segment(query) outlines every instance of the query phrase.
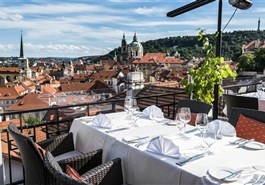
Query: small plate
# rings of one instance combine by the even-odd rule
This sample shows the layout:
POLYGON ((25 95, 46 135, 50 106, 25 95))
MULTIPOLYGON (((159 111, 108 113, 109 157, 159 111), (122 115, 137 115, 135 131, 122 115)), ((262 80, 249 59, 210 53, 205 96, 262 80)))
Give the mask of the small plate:
POLYGON ((255 150, 261 150, 265 149, 265 144, 259 142, 251 141, 253 142, 249 142, 244 145, 243 148, 255 150))
MULTIPOLYGON (((208 170, 208 172, 210 175, 211 176, 216 179, 221 180, 221 179, 226 177, 231 174, 235 172, 236 170, 229 168, 223 167, 219 167, 217 168, 213 168, 208 170)), ((238 176, 235 177, 227 178, 223 181, 230 182, 237 181, 238 177, 237 179, 238 176)))

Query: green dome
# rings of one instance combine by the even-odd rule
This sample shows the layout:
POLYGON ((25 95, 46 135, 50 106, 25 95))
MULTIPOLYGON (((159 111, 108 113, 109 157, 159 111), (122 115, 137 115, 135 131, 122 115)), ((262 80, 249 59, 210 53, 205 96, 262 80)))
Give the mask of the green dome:
POLYGON ((142 44, 139 42, 133 42, 131 43, 130 43, 129 47, 133 48, 131 49, 136 48, 142 48, 142 44))

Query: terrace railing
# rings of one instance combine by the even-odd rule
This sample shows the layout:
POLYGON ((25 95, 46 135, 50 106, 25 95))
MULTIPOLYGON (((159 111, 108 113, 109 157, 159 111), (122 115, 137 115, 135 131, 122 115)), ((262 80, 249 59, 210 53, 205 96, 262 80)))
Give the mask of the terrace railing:
MULTIPOLYGON (((78 118, 72 114, 70 117, 60 117, 60 111, 70 109, 76 108, 77 112, 76 116, 88 115, 94 115, 100 112, 104 113, 113 112, 123 111, 124 98, 120 98, 122 99, 117 99, 105 101, 101 101, 90 103, 85 103, 72 105, 62 106, 55 106, 47 108, 36 109, 19 111, 7 112, 0 114, 2 118, 3 122, 0 122, 1 126, 1 130, 2 138, 1 138, 3 149, 2 148, 3 158, 8 159, 8 171, 5 172, 9 183, 7 184, 20 184, 24 182, 23 178, 22 180, 13 179, 14 171, 12 164, 13 161, 21 161, 16 145, 11 137, 8 133, 6 127, 9 121, 6 119, 9 117, 18 117, 19 121, 17 125, 21 132, 31 137, 36 142, 68 132, 72 123, 73 119, 78 118), (26 114, 38 112, 44 112, 42 111, 53 112, 53 120, 47 121, 42 121, 37 124, 31 124, 23 123, 23 115, 26 114), (78 111, 80 107, 85 107, 85 110, 79 111, 79 113, 82 112, 82 114, 78 114, 78 111), (5 121, 6 125, 2 125, 5 121)), ((136 97, 138 104, 141 110, 150 105, 154 104, 161 108, 165 114, 166 118, 173 118, 175 114, 176 105, 180 99, 188 99, 188 97, 183 90, 182 92, 179 92, 155 95, 151 95, 136 97)))

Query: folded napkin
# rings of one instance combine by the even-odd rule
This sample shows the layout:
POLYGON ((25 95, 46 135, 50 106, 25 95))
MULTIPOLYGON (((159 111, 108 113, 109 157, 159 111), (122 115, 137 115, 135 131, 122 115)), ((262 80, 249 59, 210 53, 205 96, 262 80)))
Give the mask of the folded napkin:
POLYGON ((236 132, 234 127, 228 122, 220 120, 215 120, 210 122, 206 125, 205 129, 207 133, 208 132, 215 133, 218 139, 222 138, 224 136, 236 136, 236 132))
POLYGON ((94 126, 97 126, 103 128, 111 128, 112 126, 111 121, 106 115, 102 114, 98 114, 92 121, 94 126))
POLYGON ((263 91, 257 91, 254 95, 254 97, 256 97, 260 99, 264 99, 265 97, 265 92, 263 91))
POLYGON ((175 158, 179 158, 180 154, 179 151, 179 147, 177 146, 170 140, 161 136, 154 138, 149 144, 147 148, 147 151, 162 155, 163 155, 175 158))
POLYGON ((147 116, 149 119, 154 120, 159 119, 163 119, 164 117, 164 115, 161 109, 158 107, 154 105, 152 105, 148 107, 143 110, 143 115, 147 116))

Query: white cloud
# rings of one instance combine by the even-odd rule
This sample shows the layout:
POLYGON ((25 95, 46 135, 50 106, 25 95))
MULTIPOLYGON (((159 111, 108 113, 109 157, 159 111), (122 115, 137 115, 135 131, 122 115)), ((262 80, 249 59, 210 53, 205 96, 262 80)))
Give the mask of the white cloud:
POLYGON ((12 13, 25 14, 32 14, 45 15, 58 14, 81 13, 85 13, 100 12, 104 11, 104 13, 117 13, 118 11, 119 10, 114 10, 105 6, 97 5, 93 5, 78 3, 65 3, 55 4, 50 3, 52 4, 29 4, 18 6, 13 6, 5 7, 1 8, 3 11, 12 13))
POLYGON ((167 26, 165 25, 171 26, 175 25, 192 26, 201 26, 212 25, 216 25, 216 20, 210 19, 202 19, 204 20, 199 19, 201 20, 185 21, 147 21, 137 22, 125 23, 127 22, 121 23, 121 24, 129 26, 136 26, 140 27, 143 26, 147 27, 160 26, 167 26))
POLYGON ((18 21, 24 18, 22 17, 24 16, 17 14, 9 14, 5 12, 0 10, 0 20, 5 20, 18 21))
POLYGON ((160 7, 140 7, 136 9, 133 11, 137 14, 149 16, 153 16, 162 14, 166 14, 164 13, 168 11, 167 10, 160 7))
MULTIPOLYGON (((113 49, 109 48, 103 48, 91 47, 83 45, 62 44, 39 44, 25 43, 24 46, 24 51, 26 56, 29 57, 38 57, 42 55, 43 57, 48 56, 60 56, 71 57, 76 56, 76 57, 84 55, 100 55, 105 54, 111 50, 113 49), (33 53, 36 55, 30 55, 27 53, 33 53)), ((19 53, 19 45, 6 45, 0 44, 0 51, 3 55, 11 53, 19 53)))

